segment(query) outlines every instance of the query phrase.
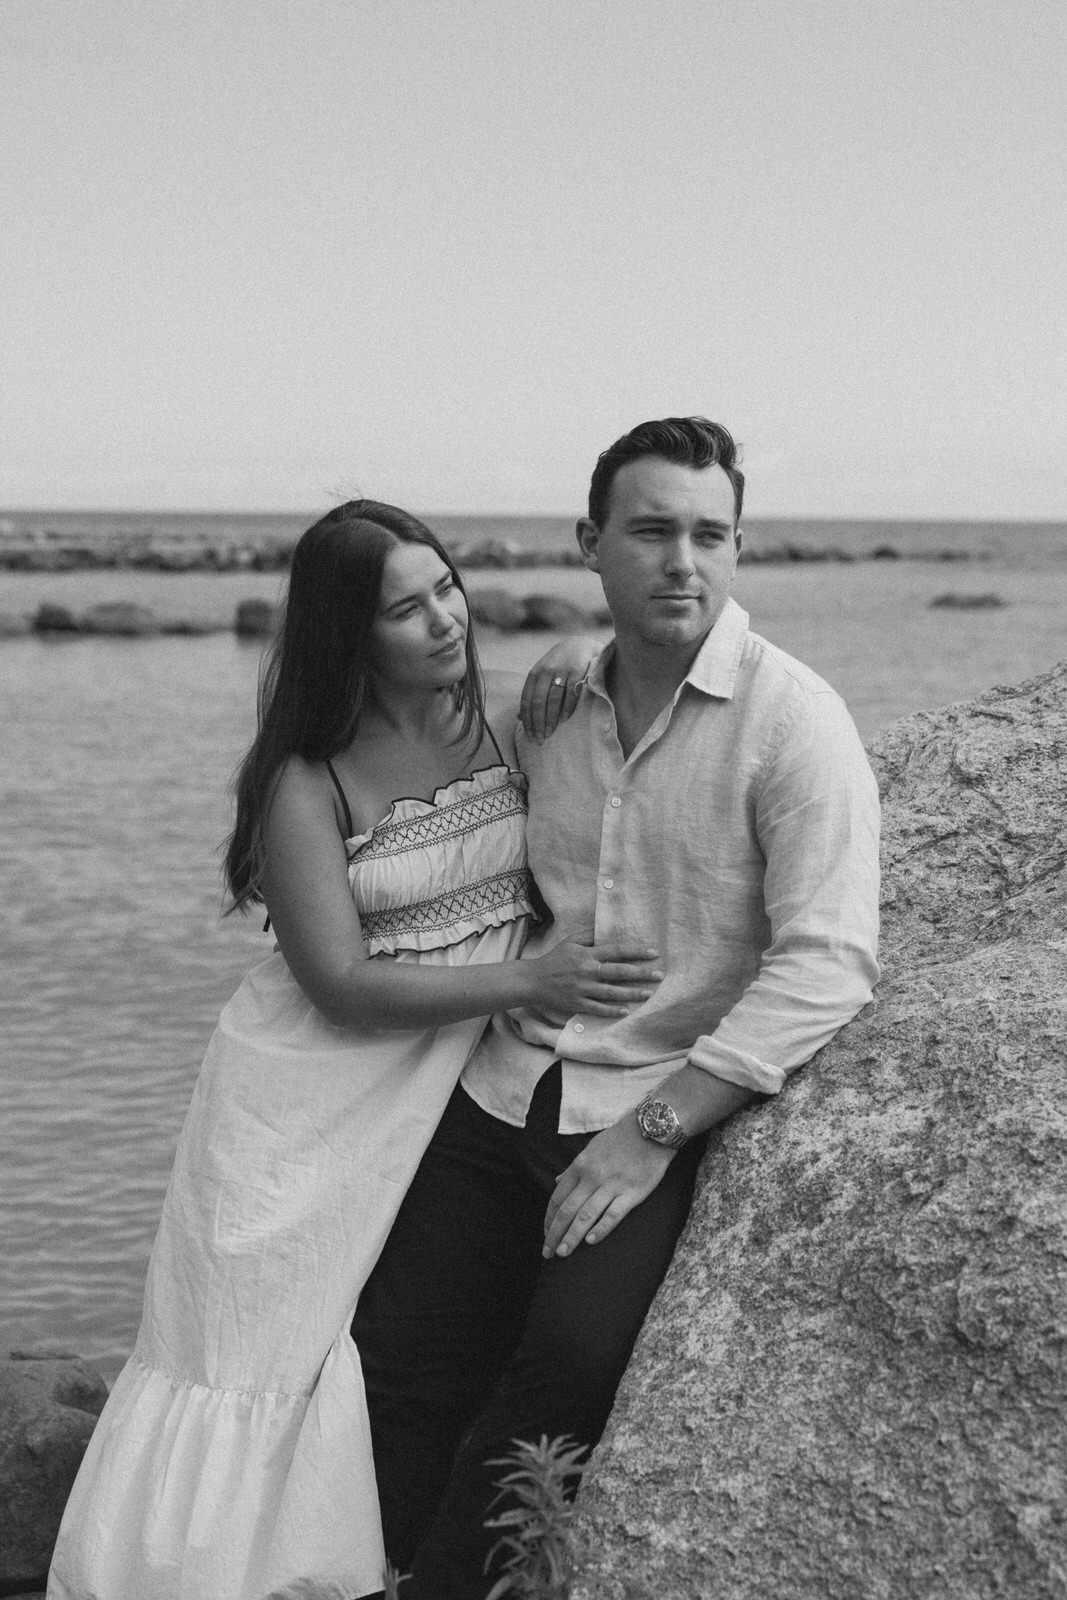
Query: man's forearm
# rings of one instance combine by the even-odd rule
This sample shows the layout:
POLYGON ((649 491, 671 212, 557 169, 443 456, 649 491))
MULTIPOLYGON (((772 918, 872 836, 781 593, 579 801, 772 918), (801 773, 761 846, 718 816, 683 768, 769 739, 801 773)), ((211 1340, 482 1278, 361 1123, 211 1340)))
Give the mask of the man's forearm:
POLYGON ((687 1134, 692 1135, 706 1131, 727 1119, 737 1111, 761 1097, 757 1092, 716 1077, 699 1067, 688 1064, 664 1081, 656 1092, 672 1106, 687 1134))

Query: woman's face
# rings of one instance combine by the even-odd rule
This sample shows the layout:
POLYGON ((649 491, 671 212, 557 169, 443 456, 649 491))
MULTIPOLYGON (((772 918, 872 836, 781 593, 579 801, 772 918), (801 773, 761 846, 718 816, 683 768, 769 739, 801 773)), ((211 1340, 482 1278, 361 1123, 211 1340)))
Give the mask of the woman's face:
POLYGON ((385 685, 402 689, 445 688, 461 682, 466 672, 466 639, 469 620, 466 602, 450 571, 431 546, 418 543, 397 542, 386 557, 378 613, 370 634, 373 675, 385 685))

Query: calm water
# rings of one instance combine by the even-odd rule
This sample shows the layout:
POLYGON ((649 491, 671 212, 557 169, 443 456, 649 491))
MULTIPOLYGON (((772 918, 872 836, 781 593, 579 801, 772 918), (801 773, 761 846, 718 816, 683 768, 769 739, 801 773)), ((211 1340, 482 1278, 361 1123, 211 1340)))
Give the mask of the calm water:
MULTIPOLYGON (((0 851, 5 906, 0 953, 5 978, 0 1006, 5 1095, 0 1171, 1 1297, 7 1335, 49 1339, 76 1348, 113 1376, 135 1336, 144 1269, 175 1140, 199 1060, 218 1010, 246 968, 271 946, 254 920, 221 919, 216 849, 229 827, 227 780, 251 732, 259 651, 228 634, 138 641, 81 638, 0 640, 3 822, 0 851)), ((964 697, 1000 681, 1016 681, 1066 655, 1067 538, 1009 531, 980 563, 891 562, 753 568, 740 572, 736 592, 757 629, 819 670, 844 694, 865 737, 902 713, 964 697), (929 599, 945 591, 996 592, 1008 603, 997 611, 930 611, 929 599)), ((50 578, 0 574, 0 610, 33 609, 43 597, 83 604, 122 593, 171 609, 229 616, 238 597, 277 592, 278 579, 266 576, 178 577, 101 573, 50 578)), ((596 581, 580 571, 472 575, 471 581, 597 597, 596 581)), ((547 644, 544 636, 485 642, 489 664, 524 665, 547 644)))

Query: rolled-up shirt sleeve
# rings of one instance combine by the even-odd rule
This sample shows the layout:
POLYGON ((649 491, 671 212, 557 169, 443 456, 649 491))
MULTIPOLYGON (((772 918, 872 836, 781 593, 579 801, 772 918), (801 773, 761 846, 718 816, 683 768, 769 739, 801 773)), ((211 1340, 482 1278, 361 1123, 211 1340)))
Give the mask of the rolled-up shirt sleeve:
POLYGON ((688 1060, 718 1078, 768 1094, 778 1093, 791 1072, 807 1061, 870 1000, 878 975, 879 804, 876 784, 852 720, 835 693, 811 695, 805 715, 780 726, 755 799, 755 831, 765 859, 764 905, 771 932, 754 978, 710 1033, 697 1038, 688 1060))

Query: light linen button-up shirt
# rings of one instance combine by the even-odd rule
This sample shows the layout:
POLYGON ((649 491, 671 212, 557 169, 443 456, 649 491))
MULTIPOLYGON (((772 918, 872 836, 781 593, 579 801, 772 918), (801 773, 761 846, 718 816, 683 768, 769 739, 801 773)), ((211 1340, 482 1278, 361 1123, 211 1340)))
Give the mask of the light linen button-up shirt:
POLYGON ((813 672, 748 629, 748 615, 729 598, 675 695, 625 759, 604 677, 611 644, 593 666, 573 716, 542 745, 520 738, 520 760, 530 779, 528 835, 529 863, 554 920, 527 942, 523 959, 536 958, 564 937, 656 950, 665 977, 650 999, 617 1019, 575 1014, 563 1024, 525 1010, 494 1018, 462 1077, 463 1086, 483 1109, 511 1124, 523 1125, 535 1084, 553 1059, 562 1059, 561 1132, 592 1132, 614 1123, 686 1061, 732 1083, 772 1094, 870 999, 876 977, 879 797, 855 726, 839 696, 813 672))

